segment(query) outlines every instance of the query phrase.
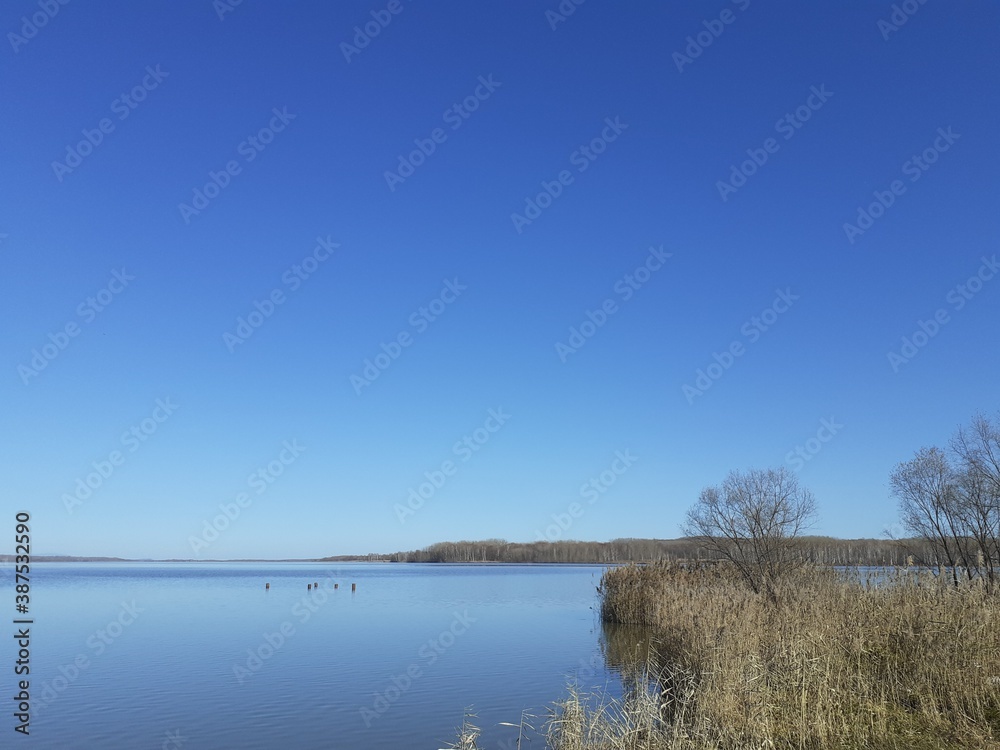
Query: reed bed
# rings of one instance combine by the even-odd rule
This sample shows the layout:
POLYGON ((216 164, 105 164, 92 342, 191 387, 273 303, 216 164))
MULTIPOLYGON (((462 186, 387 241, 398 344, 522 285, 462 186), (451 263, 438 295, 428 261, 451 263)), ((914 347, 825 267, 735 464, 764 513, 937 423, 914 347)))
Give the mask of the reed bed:
POLYGON ((877 578, 847 577, 829 569, 803 568, 784 578, 776 602, 750 592, 734 572, 721 564, 696 567, 659 564, 613 568, 604 573, 600 588, 605 657, 626 676, 625 698, 613 702, 574 693, 560 703, 548 727, 548 745, 554 750, 685 750, 775 748, 857 748, 921 750, 1000 748, 1000 600, 972 584, 957 589, 934 575, 910 571, 880 572, 877 578))

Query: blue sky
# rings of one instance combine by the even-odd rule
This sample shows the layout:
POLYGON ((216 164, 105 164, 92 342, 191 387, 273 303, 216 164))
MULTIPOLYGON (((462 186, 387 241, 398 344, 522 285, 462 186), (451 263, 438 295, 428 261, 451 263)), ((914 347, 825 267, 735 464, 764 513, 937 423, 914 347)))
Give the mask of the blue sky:
POLYGON ((557 3, 165 2, 50 5, 16 0, 2 10, 2 299, 4 509, 31 511, 36 552, 143 557, 301 557, 417 548, 444 539, 672 537, 703 486, 721 481, 730 469, 786 465, 818 496, 820 534, 876 537, 898 520, 887 489, 889 470, 924 444, 941 444, 978 410, 996 414, 1000 280, 993 281, 998 232, 998 8, 988 2, 907 4, 893 23, 891 3, 563 3, 557 3))

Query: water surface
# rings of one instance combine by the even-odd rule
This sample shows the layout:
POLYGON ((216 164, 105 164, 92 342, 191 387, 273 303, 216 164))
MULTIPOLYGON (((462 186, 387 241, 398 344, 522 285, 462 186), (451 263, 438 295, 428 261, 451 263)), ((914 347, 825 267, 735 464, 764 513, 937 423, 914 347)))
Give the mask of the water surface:
MULTIPOLYGON (((547 705, 565 694, 567 680, 578 680, 584 688, 614 689, 616 677, 606 670, 601 653, 596 591, 602 568, 593 566, 265 563, 52 563, 32 566, 32 697, 31 748, 162 748, 179 732, 185 748, 363 748, 367 750, 445 747, 468 706, 478 714, 484 748, 512 748, 516 730, 497 726, 500 721, 517 722, 523 709, 544 716, 547 705)), ((5 570, 2 600, 13 601, 12 582, 5 570)), ((11 640, 6 638, 4 664, 13 664, 11 640)))

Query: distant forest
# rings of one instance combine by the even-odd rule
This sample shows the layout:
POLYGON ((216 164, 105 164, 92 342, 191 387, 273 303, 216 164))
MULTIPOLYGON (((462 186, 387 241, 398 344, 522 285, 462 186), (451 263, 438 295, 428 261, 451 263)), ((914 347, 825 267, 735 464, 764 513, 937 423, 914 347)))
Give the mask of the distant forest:
MULTIPOLYGON (((713 559, 697 538, 665 539, 617 539, 607 542, 569 541, 519 543, 496 539, 437 543, 421 550, 362 556, 338 556, 323 558, 324 561, 373 560, 392 562, 426 562, 459 563, 482 562, 523 563, 605 563, 648 562, 661 560, 692 561, 713 559)), ((918 560, 930 560, 935 557, 925 541, 917 539, 886 540, 874 539, 838 539, 830 537, 814 536, 801 538, 802 551, 807 560, 828 565, 886 566, 905 565, 910 554, 918 560)))

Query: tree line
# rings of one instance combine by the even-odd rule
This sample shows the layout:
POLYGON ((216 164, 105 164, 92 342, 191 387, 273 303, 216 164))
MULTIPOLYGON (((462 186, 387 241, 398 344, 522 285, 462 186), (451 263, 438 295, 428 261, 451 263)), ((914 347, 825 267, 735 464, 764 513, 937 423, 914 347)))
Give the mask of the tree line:
MULTIPOLYGON (((718 560, 723 556, 706 548, 700 538, 654 539, 624 538, 603 542, 590 541, 514 542, 498 539, 435 543, 424 549, 353 558, 391 562, 456 563, 492 562, 507 563, 563 563, 594 564, 667 561, 682 562, 718 560)), ((885 566, 904 565, 914 549, 920 549, 921 540, 843 539, 821 536, 810 536, 799 539, 801 551, 805 558, 818 564, 852 566, 885 566)), ((349 559, 344 556, 324 560, 349 559)))

